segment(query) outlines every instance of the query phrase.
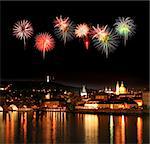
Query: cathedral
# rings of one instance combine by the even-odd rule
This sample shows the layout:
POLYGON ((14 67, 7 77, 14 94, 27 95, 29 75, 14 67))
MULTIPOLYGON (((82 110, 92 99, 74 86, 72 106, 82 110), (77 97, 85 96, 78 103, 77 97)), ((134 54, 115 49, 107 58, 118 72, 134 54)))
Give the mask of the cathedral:
POLYGON ((121 86, 119 88, 119 82, 117 80, 116 89, 116 95, 123 94, 127 94, 127 90, 124 86, 123 81, 121 82, 121 86))

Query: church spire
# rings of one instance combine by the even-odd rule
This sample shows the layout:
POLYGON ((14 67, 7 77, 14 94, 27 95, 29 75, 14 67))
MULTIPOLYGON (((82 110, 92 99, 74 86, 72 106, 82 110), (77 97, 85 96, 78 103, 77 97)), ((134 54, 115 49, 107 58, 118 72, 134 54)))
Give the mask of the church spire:
POLYGON ((124 87, 123 81, 121 81, 121 87, 124 87))
POLYGON ((119 95, 119 82, 117 80, 116 89, 116 95, 119 95))

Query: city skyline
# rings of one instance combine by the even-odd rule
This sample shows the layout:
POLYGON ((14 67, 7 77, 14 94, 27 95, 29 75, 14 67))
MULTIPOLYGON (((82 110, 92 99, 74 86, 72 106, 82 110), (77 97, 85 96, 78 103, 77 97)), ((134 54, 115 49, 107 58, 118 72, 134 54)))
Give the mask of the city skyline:
POLYGON ((149 23, 148 2, 58 2, 35 2, 2 2, 2 20, 3 22, 1 26, 2 31, 1 58, 2 56, 1 73, 1 80, 18 79, 18 80, 33 79, 44 79, 47 74, 51 74, 55 75, 57 81, 72 85, 79 85, 86 84, 87 86, 99 88, 112 84, 116 84, 117 81, 123 81, 130 87, 140 87, 140 86, 144 87, 149 85, 149 50, 148 41, 149 23), (43 61, 42 54, 36 50, 34 46, 35 42, 35 35, 41 32, 51 32, 53 35, 53 27, 52 22, 58 15, 69 16, 71 20, 75 22, 76 24, 84 22, 91 23, 95 26, 98 24, 108 25, 112 28, 116 18, 120 17, 130 17, 134 19, 136 26, 135 35, 128 40, 125 47, 122 39, 118 48, 106 58, 101 52, 96 50, 91 44, 88 51, 84 48, 83 42, 75 39, 67 43, 65 47, 56 37, 57 44, 55 49, 51 52, 46 53, 46 57, 43 61), (27 41, 27 49, 24 51, 23 42, 12 37, 12 27, 15 22, 24 18, 30 20, 33 24, 35 34, 31 39, 27 41), (34 10, 32 9, 34 4, 34 10))

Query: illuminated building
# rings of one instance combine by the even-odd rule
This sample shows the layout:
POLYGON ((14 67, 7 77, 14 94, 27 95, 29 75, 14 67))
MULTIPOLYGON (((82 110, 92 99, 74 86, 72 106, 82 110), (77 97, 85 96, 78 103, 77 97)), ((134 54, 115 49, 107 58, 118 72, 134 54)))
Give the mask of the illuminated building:
POLYGON ((54 107, 52 108, 56 107, 55 108, 59 106, 60 104, 60 102, 58 101, 47 101, 43 102, 42 106, 51 108, 54 107))
POLYGON ((105 91, 105 93, 113 93, 113 92, 110 87, 108 90, 106 86, 105 91))
MULTIPOLYGON (((124 101, 126 102, 120 101, 91 101, 93 100, 86 102, 84 105, 84 109, 99 109, 97 108, 103 109, 107 108, 108 109, 129 109, 134 107, 135 108, 139 107, 138 106, 138 104, 136 102, 132 101, 124 101)), ((78 109, 80 109, 79 106, 78 109)))
POLYGON ((55 108, 64 107, 65 105, 65 101, 62 99, 54 99, 54 98, 50 100, 44 100, 41 105, 42 109, 43 107, 48 108, 55 108))
POLYGON ((138 108, 139 107, 143 106, 143 102, 142 99, 134 99, 134 101, 138 104, 138 108))
POLYGON ((96 100, 107 100, 110 96, 106 93, 101 93, 103 92, 96 94, 95 97, 96 100))
POLYGON ((50 82, 50 78, 49 74, 46 78, 46 82, 49 83, 50 82))
POLYGON ((124 87, 123 80, 119 89, 119 94, 126 94, 127 92, 126 88, 124 87))
POLYGON ((85 108, 90 109, 98 109, 98 101, 89 101, 85 103, 84 106, 85 108))
POLYGON ((143 98, 143 105, 147 107, 148 108, 150 108, 150 91, 144 91, 142 96, 143 98))
POLYGON ((80 94, 82 96, 83 96, 87 97, 87 92, 85 86, 86 85, 83 85, 82 90, 80 94))
POLYGON ((50 93, 49 93, 45 95, 45 99, 50 99, 50 93))
POLYGON ((50 81, 54 81, 55 79, 55 77, 51 75, 52 76, 47 75, 46 78, 46 82, 49 83, 50 81))
POLYGON ((119 88, 119 82, 117 80, 116 89, 116 95, 123 94, 127 94, 127 91, 125 87, 124 86, 123 81, 121 82, 121 86, 119 88))

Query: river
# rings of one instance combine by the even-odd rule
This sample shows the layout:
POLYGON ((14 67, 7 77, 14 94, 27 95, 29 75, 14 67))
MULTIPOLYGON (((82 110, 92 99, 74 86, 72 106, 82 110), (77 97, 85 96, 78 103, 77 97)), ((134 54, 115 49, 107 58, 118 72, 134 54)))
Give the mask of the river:
POLYGON ((149 115, 142 116, 120 115, 109 115, 81 114, 77 114, 62 112, 0 112, 0 143, 9 143, 7 144, 14 143, 55 143, 79 143, 96 144, 102 143, 107 144, 105 143, 115 144, 136 143, 140 144, 145 143, 149 143, 149 115))

